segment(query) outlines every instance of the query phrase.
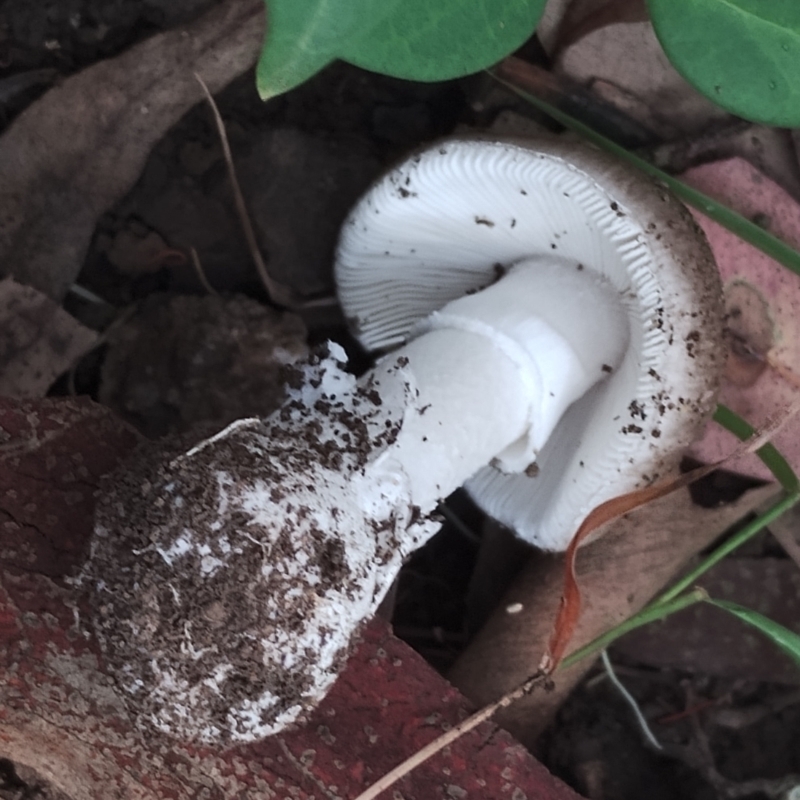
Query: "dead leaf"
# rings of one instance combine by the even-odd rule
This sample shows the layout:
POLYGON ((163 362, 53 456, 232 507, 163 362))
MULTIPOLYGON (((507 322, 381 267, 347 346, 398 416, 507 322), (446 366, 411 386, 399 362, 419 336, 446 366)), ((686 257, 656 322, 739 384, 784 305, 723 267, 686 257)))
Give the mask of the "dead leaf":
POLYGON ((570 542, 565 554, 564 586, 558 611, 548 645, 539 667, 545 673, 552 674, 561 663, 579 622, 582 603, 581 592, 576 573, 576 562, 579 549, 586 539, 602 527, 630 512, 646 506, 656 500, 667 496, 716 470, 721 465, 715 464, 701 467, 670 480, 609 500, 592 510, 582 523, 570 542))
POLYGON ((614 23, 647 21, 649 17, 644 0, 573 0, 567 8, 558 28, 555 44, 558 53, 594 31, 614 23))
POLYGON ((573 537, 565 554, 564 588, 559 609, 548 645, 539 668, 544 673, 551 674, 558 668, 565 655, 580 618, 582 599, 576 575, 576 562, 579 549, 589 536, 611 521, 689 486, 720 468, 738 460, 746 453, 753 453, 772 440, 779 431, 793 422, 800 408, 800 400, 796 400, 790 408, 766 422, 762 429, 731 451, 720 461, 702 466, 634 492, 611 499, 592 510, 582 523, 573 537))
POLYGON ((199 72, 212 91, 217 91, 255 63, 264 33, 262 0, 229 0, 218 5, 190 26, 156 35, 114 59, 98 63, 69 78, 27 108, 0 139, 0 263, 4 272, 60 301, 80 270, 97 219, 133 186, 153 145, 203 95, 192 73, 199 72))
MULTIPOLYGON (((800 376, 800 278, 755 248, 699 213, 692 211, 706 234, 718 265, 725 289, 730 345, 729 366, 719 400, 757 427, 777 409, 786 407, 798 399, 798 388, 778 372, 784 370, 800 376), (768 361, 773 361, 781 370, 767 369, 768 361)), ((800 203, 744 160, 736 158, 707 164, 690 170, 680 177, 689 184, 731 207, 748 218, 758 220, 772 233, 795 247, 800 247, 800 203)), ((703 439, 692 448, 692 455, 703 461, 716 461, 731 445, 732 435, 716 426, 709 426, 703 439)), ((800 420, 794 419, 774 438, 774 444, 793 466, 800 466, 800 420)), ((767 480, 773 479, 764 465, 755 456, 746 456, 729 465, 730 469, 767 480)))
POLYGON ((593 31, 559 53, 553 67, 555 72, 563 74, 585 86, 590 87, 602 98, 633 118, 644 127, 655 132, 660 139, 670 139, 707 129, 709 123, 727 118, 728 114, 711 103, 685 81, 672 66, 663 51, 649 22, 616 22, 593 31))
POLYGON ((800 202, 800 167, 790 131, 756 124, 734 117, 729 122, 713 126, 707 130, 691 136, 659 144, 649 150, 643 149, 638 153, 659 168, 671 174, 683 173, 692 167, 716 161, 739 157, 751 163, 754 167, 786 190, 796 201, 800 202))
MULTIPOLYGON (((574 634, 573 648, 578 648, 637 612, 683 570, 688 560, 719 536, 726 528, 777 493, 773 485, 748 492, 737 501, 719 508, 706 509, 693 505, 687 488, 656 500, 606 525, 599 539, 582 547, 576 570, 583 590, 584 608, 574 634)), ((536 554, 522 570, 492 617, 462 655, 447 677, 477 705, 484 705, 519 684, 535 670, 548 641, 561 596, 565 563, 564 555, 536 554), (505 609, 522 605, 522 611, 510 615, 505 609)), ((497 716, 497 722, 531 747, 573 687, 591 666, 591 658, 555 674, 555 691, 525 697, 497 716)))
POLYGON ((34 398, 43 396, 57 377, 70 368, 96 344, 97 334, 82 325, 50 299, 32 287, 23 286, 8 278, 0 281, 0 395, 17 398, 34 398))
POLYGON ((653 139, 654 133, 614 105, 568 76, 544 69, 514 56, 509 56, 493 68, 493 73, 503 81, 539 98, 572 116, 580 118, 583 122, 609 138, 629 148, 637 148, 653 139))

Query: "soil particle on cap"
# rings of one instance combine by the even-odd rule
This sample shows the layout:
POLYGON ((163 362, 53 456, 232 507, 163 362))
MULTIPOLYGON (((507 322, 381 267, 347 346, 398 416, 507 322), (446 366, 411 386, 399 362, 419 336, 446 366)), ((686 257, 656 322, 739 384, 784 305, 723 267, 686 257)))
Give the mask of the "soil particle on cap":
POLYGON ((628 407, 629 412, 631 417, 638 417, 643 420, 647 419, 646 418, 646 413, 644 409, 644 406, 634 399, 631 402, 628 407))

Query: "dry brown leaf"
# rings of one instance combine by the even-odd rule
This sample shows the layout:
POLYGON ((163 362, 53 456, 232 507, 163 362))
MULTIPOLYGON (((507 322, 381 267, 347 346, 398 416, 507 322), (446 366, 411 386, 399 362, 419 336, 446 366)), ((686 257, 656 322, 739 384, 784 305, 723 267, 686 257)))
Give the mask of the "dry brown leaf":
POLYGON ((649 19, 647 9, 644 0, 574 0, 569 5, 559 25, 555 42, 556 51, 560 51, 578 41, 590 33, 613 23, 628 22, 641 22, 649 19))
POLYGON ((9 278, 0 281, 0 395, 21 399, 43 397, 57 377, 70 368, 96 344, 97 334, 82 325, 50 299, 32 287, 22 286, 9 278))
POLYGON ((60 301, 80 270, 98 216, 120 199, 134 184, 153 145, 203 94, 192 73, 199 72, 212 91, 217 91, 255 63, 263 35, 263 2, 259 0, 229 0, 213 8, 192 25, 154 36, 118 57, 94 65, 64 81, 25 110, 0 139, 0 261, 2 271, 60 301))
POLYGON ((137 309, 134 314, 107 335, 108 347, 103 366, 99 396, 101 401, 150 438, 185 431, 202 424, 219 429, 239 418, 267 415, 280 406, 285 396, 285 368, 307 356, 306 330, 301 318, 287 312, 281 313, 242 295, 202 297, 153 293, 137 309))
POLYGON ((547 648, 539 668, 547 674, 552 674, 560 665, 579 621, 582 603, 581 593, 576 574, 576 562, 578 549, 588 536, 596 531, 602 526, 628 513, 672 492, 681 486, 670 483, 655 486, 609 500, 594 509, 583 522, 574 536, 565 554, 564 586, 558 612, 547 648))
POLYGON ((706 130, 709 123, 728 118, 728 114, 705 98, 681 77, 671 64, 656 37, 651 24, 647 21, 617 22, 597 28, 560 51, 553 65, 553 70, 593 89, 601 97, 665 140, 706 130))

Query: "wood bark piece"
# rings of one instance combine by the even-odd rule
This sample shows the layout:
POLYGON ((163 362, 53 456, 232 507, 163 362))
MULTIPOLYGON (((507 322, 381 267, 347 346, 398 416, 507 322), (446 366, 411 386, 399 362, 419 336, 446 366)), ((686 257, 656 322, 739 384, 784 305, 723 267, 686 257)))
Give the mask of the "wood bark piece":
MULTIPOLYGON (((577 558, 577 572, 583 598, 583 611, 570 649, 575 650, 637 612, 672 579, 685 563, 739 518, 755 508, 777 491, 772 485, 748 492, 737 501, 717 509, 704 509, 692 504, 687 488, 656 501, 609 524, 600 539, 582 548, 577 558)), ((540 555, 531 559, 515 580, 496 611, 450 671, 449 679, 478 705, 491 702, 535 672, 549 638, 563 587, 564 556, 540 555), (506 612, 519 604, 523 607, 517 614, 506 612)), ((554 691, 530 695, 499 714, 496 720, 531 749, 575 685, 591 667, 594 660, 587 659, 556 674, 554 691)))
MULTIPOLYGON (((5 537, 0 544, 0 756, 28 768, 24 771, 76 800, 105 800, 109 798, 199 800, 290 798, 352 798, 408 756, 468 715, 467 702, 380 622, 369 624, 335 688, 303 726, 254 745, 221 751, 185 744, 137 728, 103 665, 98 646, 79 624, 87 615, 86 603, 64 579, 79 567, 91 531, 92 507, 99 480, 131 450, 137 437, 106 410, 86 400, 53 400, 24 404, 0 400, 0 506, 6 514, 0 529, 5 537)), ((396 798, 509 798, 535 800, 577 800, 577 796, 554 778, 508 735, 487 722, 412 773, 386 795, 396 798)))
POLYGON ((193 73, 199 73, 212 92, 219 90, 255 63, 264 32, 262 0, 227 0, 191 25, 154 36, 116 58, 94 65, 67 79, 24 111, 0 140, 0 270, 60 301, 80 270, 98 217, 120 199, 133 186, 154 143, 203 95, 193 73))

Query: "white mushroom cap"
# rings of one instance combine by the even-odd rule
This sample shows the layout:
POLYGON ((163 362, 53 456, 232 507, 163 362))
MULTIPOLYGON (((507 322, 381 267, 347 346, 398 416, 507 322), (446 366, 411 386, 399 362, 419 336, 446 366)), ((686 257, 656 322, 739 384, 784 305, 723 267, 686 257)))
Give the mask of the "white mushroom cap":
POLYGON ((708 245, 686 210, 659 185, 596 150, 573 143, 456 139, 438 144, 411 157, 374 185, 351 213, 342 232, 336 259, 336 276, 341 303, 362 344, 372 350, 386 350, 413 338, 421 322, 448 302, 487 286, 512 265, 532 258, 557 256, 567 270, 591 269, 617 290, 628 321, 628 347, 619 365, 568 409, 537 456, 538 475, 508 474, 491 465, 479 470, 466 487, 487 512, 516 531, 522 538, 547 549, 564 549, 590 509, 611 498, 648 485, 672 470, 713 407, 721 359, 721 293, 718 275, 708 245))

